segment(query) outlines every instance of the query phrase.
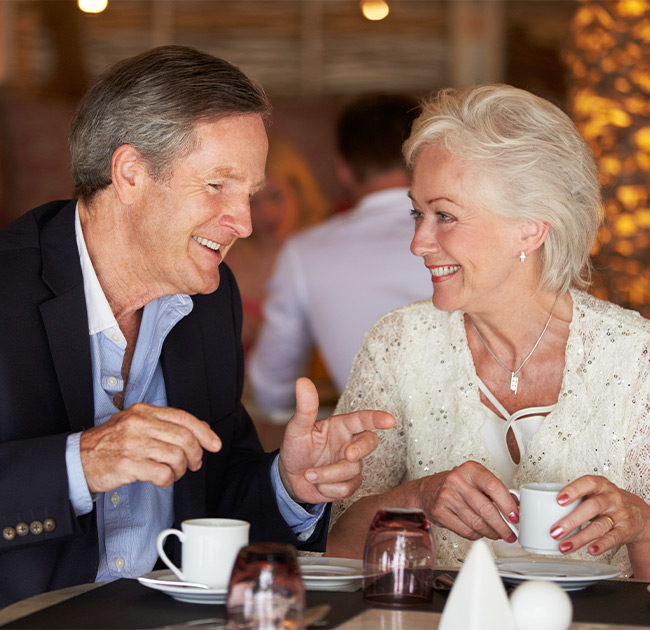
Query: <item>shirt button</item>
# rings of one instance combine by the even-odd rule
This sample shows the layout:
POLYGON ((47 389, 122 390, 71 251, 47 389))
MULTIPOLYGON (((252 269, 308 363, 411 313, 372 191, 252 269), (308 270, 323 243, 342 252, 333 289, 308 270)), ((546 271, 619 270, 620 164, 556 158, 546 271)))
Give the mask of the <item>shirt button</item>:
POLYGON ((120 557, 116 559, 115 564, 116 568, 120 570, 124 568, 125 563, 124 559, 120 557))
POLYGON ((119 494, 115 493, 113 493, 110 498, 112 504, 116 505, 119 504, 120 500, 120 498, 119 494))
POLYGON ((118 383, 117 378, 110 376, 107 380, 108 385, 112 387, 115 387, 117 384, 118 383))
POLYGON ((119 342, 121 339, 120 335, 116 334, 118 333, 113 333, 111 336, 112 340, 115 342, 119 342))
POLYGON ((26 536, 29 532, 29 527, 26 522, 21 522, 16 525, 16 533, 20 536, 26 536))

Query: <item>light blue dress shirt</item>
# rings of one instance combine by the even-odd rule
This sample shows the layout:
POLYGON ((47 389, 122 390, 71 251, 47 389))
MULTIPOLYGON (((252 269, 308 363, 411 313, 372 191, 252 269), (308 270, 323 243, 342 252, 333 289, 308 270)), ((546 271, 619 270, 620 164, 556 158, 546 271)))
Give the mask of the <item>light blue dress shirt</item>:
MULTIPOLYGON (((77 209, 75 224, 87 305, 91 351, 95 414, 94 425, 99 426, 120 410, 113 403, 114 396, 124 390, 124 409, 137 402, 160 406, 167 406, 166 392, 160 361, 161 349, 166 336, 178 321, 191 312, 194 304, 188 295, 166 295, 145 305, 127 384, 125 391, 121 371, 126 342, 99 283, 87 252, 77 209)), ((162 489, 148 482, 135 482, 106 493, 91 496, 86 483, 80 457, 80 432, 68 437, 66 456, 71 502, 77 516, 89 513, 96 501, 99 545, 99 565, 96 581, 122 577, 136 577, 151 570, 157 560, 156 535, 173 523, 173 487, 162 489)), ((277 456, 271 469, 271 478, 280 511, 288 524, 301 540, 308 539, 324 511, 325 505, 310 506, 307 510, 290 499, 279 477, 277 456)))

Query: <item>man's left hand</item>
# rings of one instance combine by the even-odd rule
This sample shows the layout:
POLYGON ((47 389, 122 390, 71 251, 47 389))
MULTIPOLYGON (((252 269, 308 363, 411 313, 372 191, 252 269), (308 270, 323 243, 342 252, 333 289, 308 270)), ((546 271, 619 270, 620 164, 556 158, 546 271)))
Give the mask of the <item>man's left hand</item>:
POLYGON ((361 484, 362 459, 374 450, 378 443, 378 437, 373 431, 377 429, 389 429, 395 425, 394 417, 385 412, 366 410, 334 416, 318 421, 317 417, 319 398, 314 384, 308 378, 299 378, 296 383, 296 411, 287 425, 280 452, 279 466, 280 476, 291 498, 298 502, 312 504, 332 501, 346 497, 353 493, 361 484))

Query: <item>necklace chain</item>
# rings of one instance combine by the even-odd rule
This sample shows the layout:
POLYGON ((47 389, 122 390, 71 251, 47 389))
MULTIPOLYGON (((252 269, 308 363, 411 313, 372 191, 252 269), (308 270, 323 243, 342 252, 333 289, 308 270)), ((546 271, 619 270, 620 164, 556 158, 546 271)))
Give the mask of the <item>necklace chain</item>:
POLYGON ((547 321, 542 331, 532 349, 517 369, 511 370, 499 359, 489 346, 479 331, 470 317, 470 322, 474 330, 489 353, 501 367, 507 371, 511 376, 510 388, 516 396, 517 392, 519 379, 517 375, 532 356, 540 343, 552 319, 555 308, 559 298, 559 294, 556 298, 547 321))

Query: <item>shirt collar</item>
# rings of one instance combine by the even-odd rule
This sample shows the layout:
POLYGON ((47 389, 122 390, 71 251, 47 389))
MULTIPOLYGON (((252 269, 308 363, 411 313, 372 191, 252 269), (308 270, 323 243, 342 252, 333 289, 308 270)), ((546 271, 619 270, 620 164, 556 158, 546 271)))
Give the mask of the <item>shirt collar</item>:
POLYGON ((92 335, 118 326, 117 322, 99 282, 88 253, 80 222, 78 204, 75 211, 75 229, 76 241, 79 253, 86 303, 89 330, 89 334, 92 335))

